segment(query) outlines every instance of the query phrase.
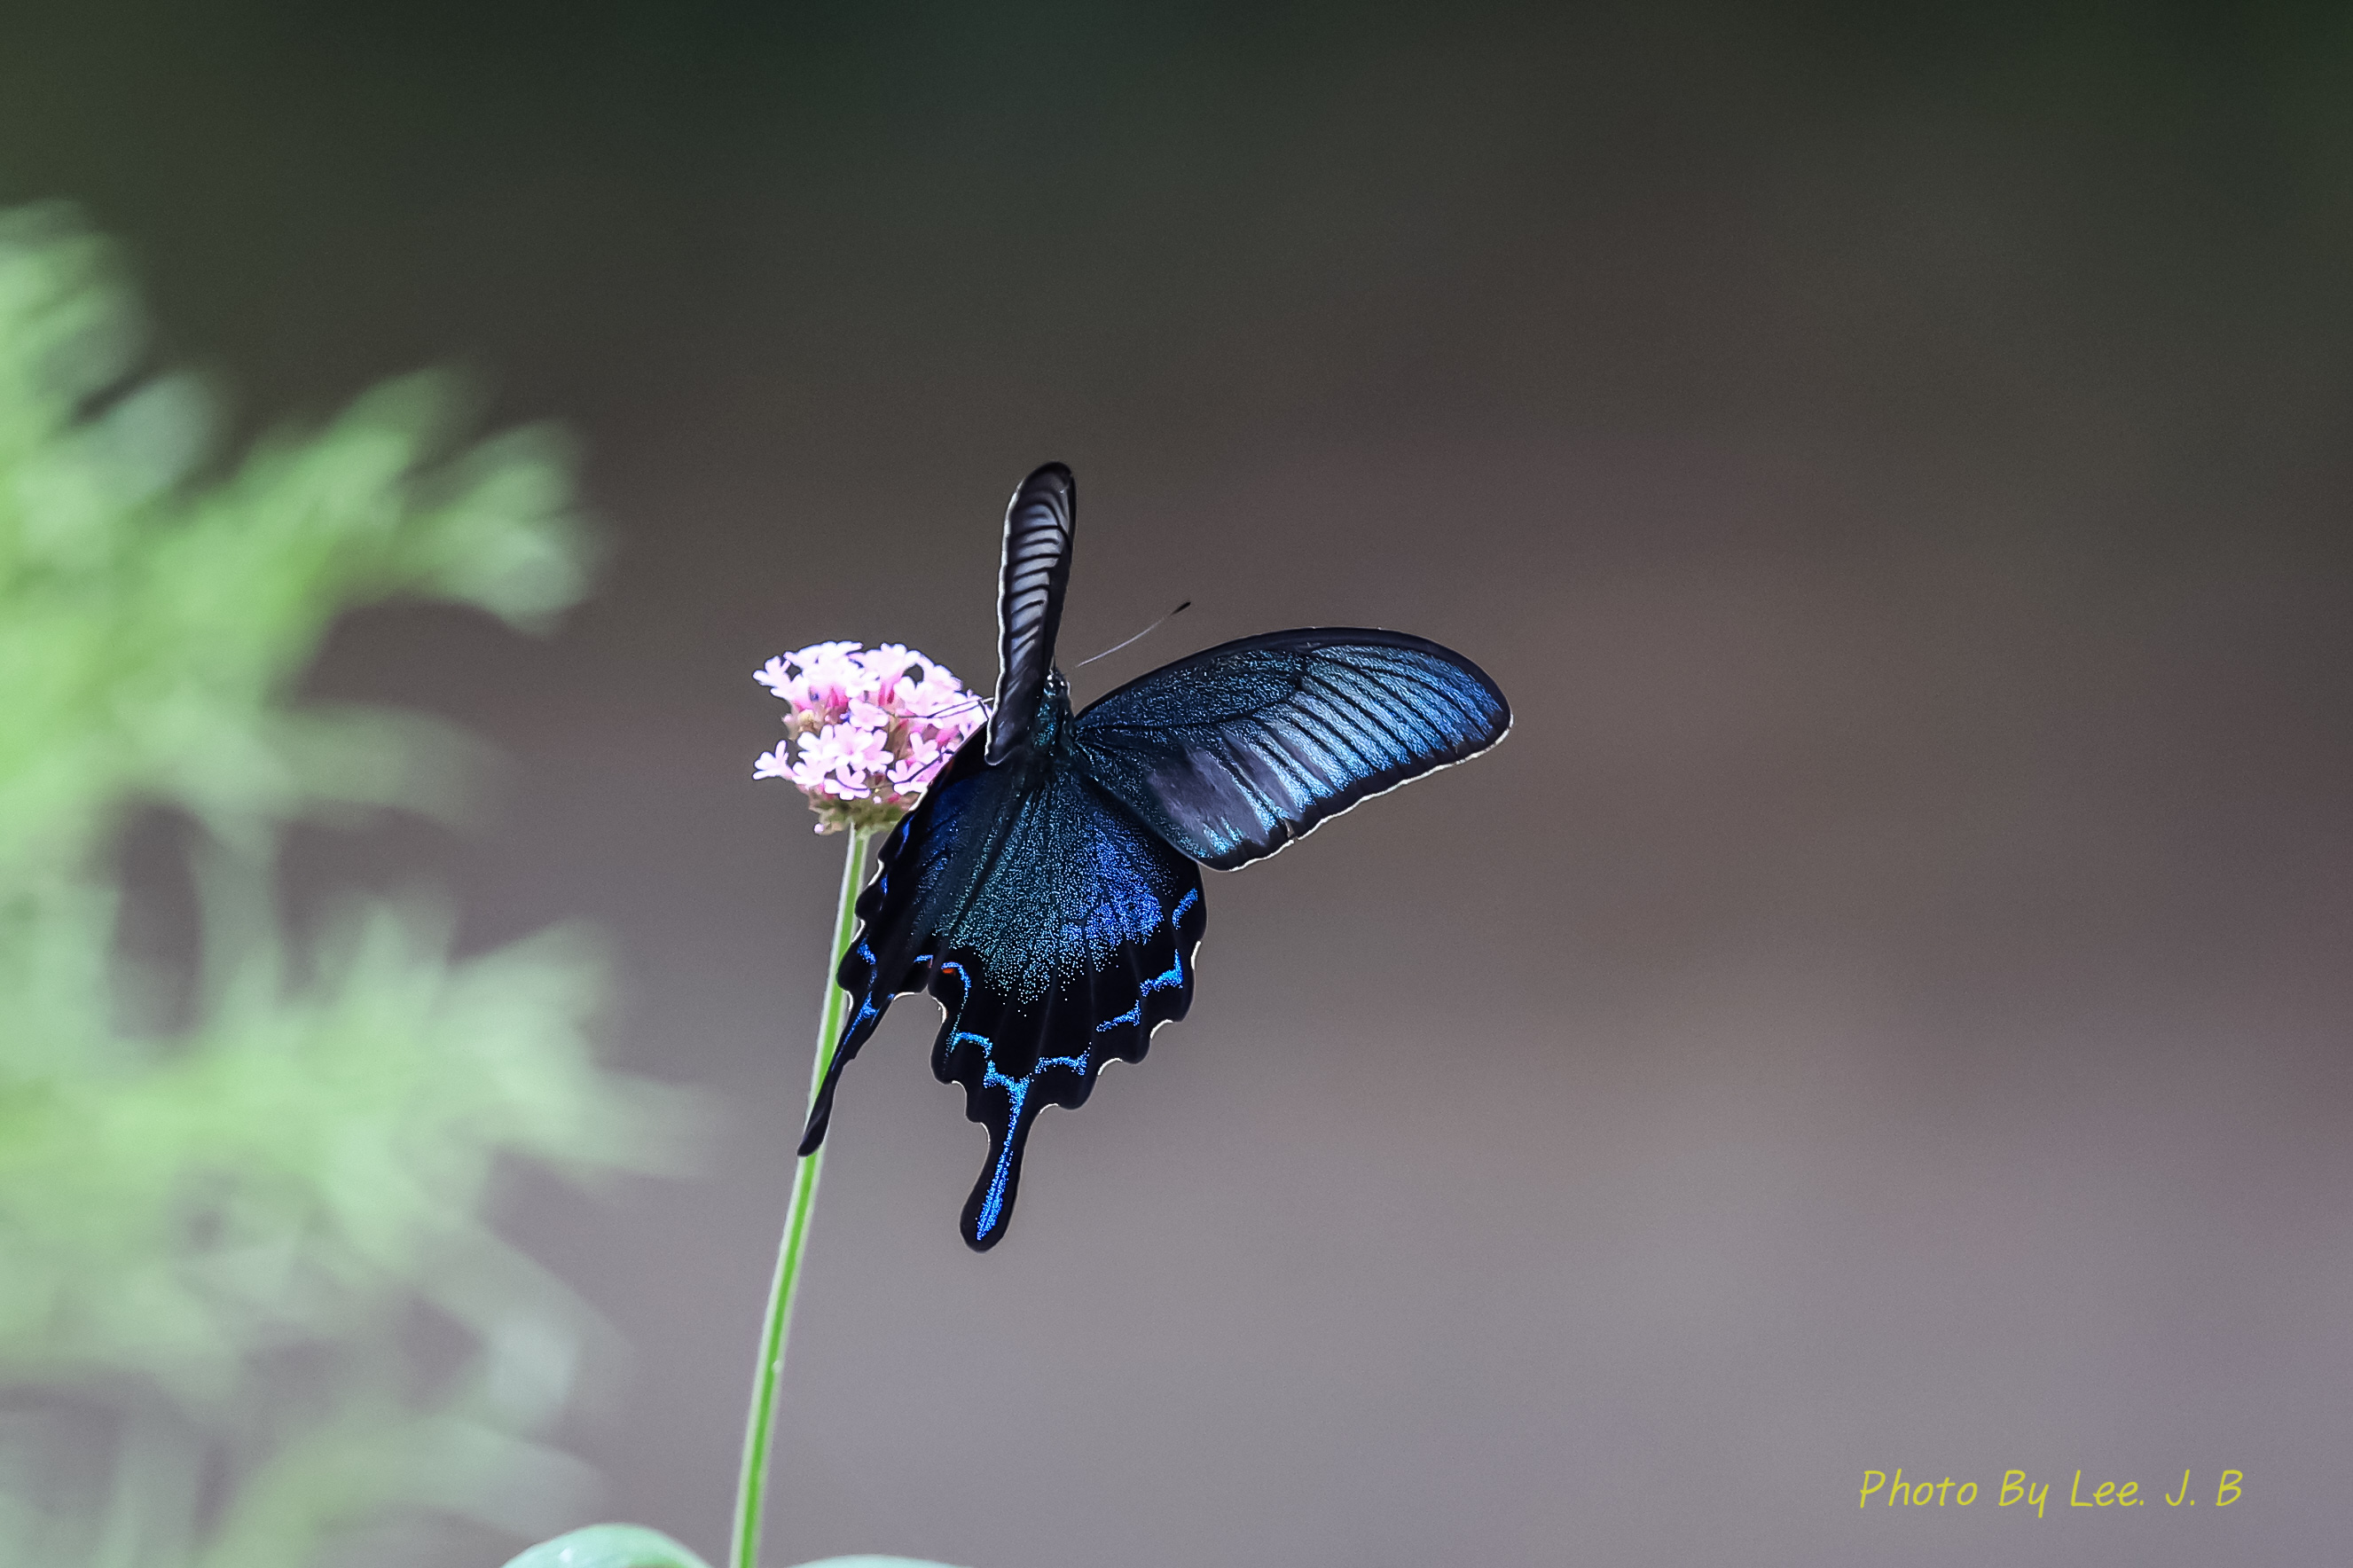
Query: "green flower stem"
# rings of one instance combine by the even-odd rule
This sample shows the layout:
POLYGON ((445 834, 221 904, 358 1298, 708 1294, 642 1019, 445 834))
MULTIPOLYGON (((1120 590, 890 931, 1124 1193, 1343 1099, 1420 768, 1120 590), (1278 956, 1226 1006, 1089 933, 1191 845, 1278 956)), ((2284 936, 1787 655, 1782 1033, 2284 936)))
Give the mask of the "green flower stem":
MULTIPOLYGON (((746 1430, 730 1558, 731 1568, 757 1568, 775 1405, 786 1355, 788 1331, 824 1154, 823 1148, 797 1162, 764 1329, 746 1430)), ((854 906, 860 886, 866 849, 875 833, 853 829, 849 834, 811 1084, 811 1105, 828 1071, 841 1027, 847 994, 834 980, 855 930, 854 906)))

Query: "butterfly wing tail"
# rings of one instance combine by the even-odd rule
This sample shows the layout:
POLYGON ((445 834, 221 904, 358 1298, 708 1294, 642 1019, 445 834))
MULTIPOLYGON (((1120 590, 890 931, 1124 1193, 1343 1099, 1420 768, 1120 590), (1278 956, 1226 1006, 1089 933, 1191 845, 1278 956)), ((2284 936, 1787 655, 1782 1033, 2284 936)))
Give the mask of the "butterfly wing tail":
MULTIPOLYGON (((880 1020, 881 1008, 871 999, 863 1002, 834 1053, 812 1102, 797 1153, 801 1158, 815 1153, 826 1137, 836 1093, 844 1068, 853 1059, 880 1020)), ((887 1005, 887 996, 881 1001, 887 1005)))
POLYGON ((961 1083, 965 1090, 967 1118, 989 1130, 988 1157, 962 1212, 959 1229, 967 1245, 981 1252, 993 1247, 1005 1233, 1017 1196, 1025 1146, 1038 1112, 1049 1103, 1082 1103, 1092 1082, 1086 1055, 1048 1056, 1036 1054, 1057 1047, 1036 1043, 1052 1040, 1057 1007, 1049 1001, 1041 1012, 969 986, 964 965, 951 959, 941 965, 941 984, 935 990, 948 1014, 934 1048, 934 1069, 942 1081, 961 1083))
POLYGON ((883 844, 873 877, 854 905, 860 927, 836 972, 833 982, 848 995, 852 1006, 814 1098, 797 1153, 803 1158, 815 1152, 826 1136, 836 1091, 844 1068, 875 1031, 895 994, 917 988, 929 957, 916 959, 909 973, 896 976, 890 972, 904 969, 905 932, 911 923, 903 895, 894 900, 893 886, 903 878, 899 866, 922 813, 903 822, 883 844))
POLYGON ((836 1091, 844 1068, 875 1030, 891 997, 876 994, 880 989, 871 978, 862 987, 849 991, 858 1005, 832 1056, 826 1073, 815 1094, 797 1153, 801 1158, 814 1153, 822 1143, 828 1130, 836 1091))
POLYGON ((1021 1079, 999 1079, 968 1092, 971 1118, 987 1125, 990 1134, 989 1157, 963 1209, 959 1229, 965 1242, 976 1251, 989 1251, 1005 1234, 1016 1198, 1027 1140, 1039 1110, 1050 1100, 1035 1077, 1021 1079))

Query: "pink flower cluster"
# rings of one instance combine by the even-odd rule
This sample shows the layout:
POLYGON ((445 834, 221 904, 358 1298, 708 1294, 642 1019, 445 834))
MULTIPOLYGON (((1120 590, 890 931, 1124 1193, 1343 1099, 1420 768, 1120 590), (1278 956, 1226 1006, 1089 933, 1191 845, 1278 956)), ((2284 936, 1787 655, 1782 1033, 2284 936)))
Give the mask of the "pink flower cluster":
POLYGON ((890 826, 907 811, 963 742, 987 719, 987 710, 950 672, 917 651, 892 643, 865 650, 856 642, 828 642, 773 658, 754 677, 790 706, 786 739, 755 762, 754 778, 787 778, 806 794, 820 819, 815 831, 872 830, 890 826))

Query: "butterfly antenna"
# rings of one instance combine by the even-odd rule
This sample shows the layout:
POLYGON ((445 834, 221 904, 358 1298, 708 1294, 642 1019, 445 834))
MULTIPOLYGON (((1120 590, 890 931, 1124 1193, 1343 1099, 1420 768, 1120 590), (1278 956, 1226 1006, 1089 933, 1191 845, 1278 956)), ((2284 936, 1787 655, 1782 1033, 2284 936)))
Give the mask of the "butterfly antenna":
POLYGON ((940 717, 961 712, 969 708, 977 707, 987 710, 991 705, 991 699, 976 693, 968 695, 965 699, 940 710, 933 717, 940 717))
POLYGON ((1187 599, 1142 630, 1118 644, 1080 662, 1072 668, 1080 668, 1122 650, 1143 638, 1190 606, 1192 600, 1187 599))

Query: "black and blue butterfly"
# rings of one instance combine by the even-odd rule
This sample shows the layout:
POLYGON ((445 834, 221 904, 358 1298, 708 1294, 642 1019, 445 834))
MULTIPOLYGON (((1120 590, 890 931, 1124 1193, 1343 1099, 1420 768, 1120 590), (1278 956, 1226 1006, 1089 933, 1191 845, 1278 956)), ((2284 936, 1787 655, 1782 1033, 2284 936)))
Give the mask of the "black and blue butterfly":
POLYGON ((961 1217, 965 1242, 985 1251, 1003 1237, 1016 1197, 1026 1140, 1043 1106, 1082 1107, 1108 1060, 1141 1061, 1158 1026, 1186 1016, 1205 919, 1200 865, 1229 871, 1272 854, 1365 799, 1493 747, 1509 729, 1510 710, 1497 686, 1469 659, 1419 637, 1362 628, 1292 629, 1233 641, 1151 671, 1074 715, 1053 651, 1072 553, 1077 494, 1070 469, 1049 463, 1025 479, 1008 506, 999 601, 1000 669, 992 712, 883 843, 876 874, 855 905, 861 925, 836 975, 854 1007, 813 1105, 799 1152, 811 1154, 824 1140, 839 1078, 897 994, 928 991, 946 1014, 933 1053, 935 1076, 965 1088, 967 1118, 989 1128, 991 1152, 961 1217))

